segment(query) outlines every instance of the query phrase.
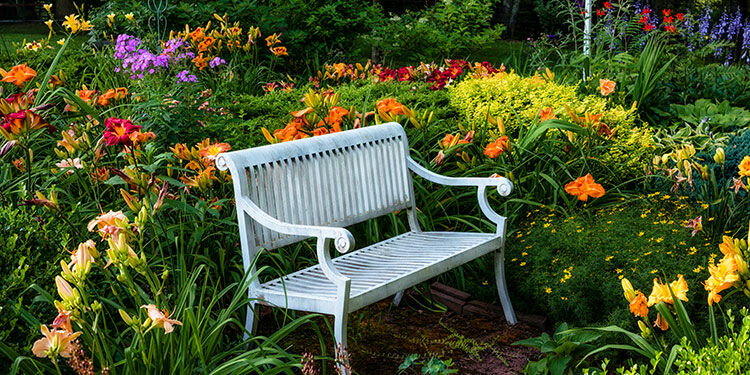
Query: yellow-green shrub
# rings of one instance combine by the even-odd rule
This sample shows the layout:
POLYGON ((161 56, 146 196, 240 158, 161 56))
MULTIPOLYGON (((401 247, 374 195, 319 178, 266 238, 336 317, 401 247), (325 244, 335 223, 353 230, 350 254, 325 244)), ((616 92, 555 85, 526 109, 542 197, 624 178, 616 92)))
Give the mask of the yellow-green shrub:
POLYGON ((600 121, 608 125, 615 133, 612 139, 612 152, 602 158, 610 165, 632 175, 641 172, 648 161, 649 147, 652 143, 652 133, 647 129, 633 128, 636 116, 634 107, 626 108, 620 105, 609 105, 607 99, 598 95, 578 95, 576 87, 548 80, 538 75, 530 77, 522 77, 512 72, 502 72, 486 78, 464 80, 449 90, 450 103, 469 122, 479 126, 486 123, 487 114, 504 119, 507 134, 517 135, 520 127, 527 127, 538 119, 539 113, 544 107, 550 107, 558 119, 571 120, 566 106, 582 117, 586 112, 592 115, 601 114, 600 121))
POLYGON ((482 123, 487 113, 506 119, 506 130, 512 134, 518 131, 520 124, 529 125, 538 115, 539 111, 546 107, 552 108, 559 119, 570 119, 565 108, 566 105, 578 113, 602 114, 601 121, 607 123, 611 128, 624 130, 632 128, 635 119, 633 108, 626 109, 621 106, 608 106, 606 98, 590 95, 579 98, 576 87, 554 82, 548 82, 540 76, 524 77, 512 73, 499 73, 487 78, 465 80, 450 89, 450 101, 465 117, 469 122, 482 123))

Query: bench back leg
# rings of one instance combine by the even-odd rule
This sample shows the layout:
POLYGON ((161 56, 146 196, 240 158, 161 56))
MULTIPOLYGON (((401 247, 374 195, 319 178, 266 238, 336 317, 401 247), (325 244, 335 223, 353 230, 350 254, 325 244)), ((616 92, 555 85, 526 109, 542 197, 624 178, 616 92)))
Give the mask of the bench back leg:
POLYGON ((509 324, 516 324, 517 322, 516 316, 513 309, 507 288, 504 271, 504 249, 500 248, 495 253, 495 269, 496 283, 499 297, 506 319, 509 324))
POLYGON ((244 337, 244 341, 255 335, 257 328, 258 321, 256 314, 256 302, 250 302, 247 307, 246 323, 245 326, 246 331, 244 337))

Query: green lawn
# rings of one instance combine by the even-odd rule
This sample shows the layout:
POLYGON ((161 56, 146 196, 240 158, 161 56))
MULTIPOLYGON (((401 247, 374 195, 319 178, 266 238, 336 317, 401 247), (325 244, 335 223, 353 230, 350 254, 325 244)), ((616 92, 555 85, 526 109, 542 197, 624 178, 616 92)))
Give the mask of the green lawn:
POLYGON ((24 41, 38 40, 42 38, 46 38, 48 33, 48 29, 46 25, 42 23, 0 23, 0 47, 4 50, 8 49, 12 52, 15 48, 12 43, 20 43, 24 41))

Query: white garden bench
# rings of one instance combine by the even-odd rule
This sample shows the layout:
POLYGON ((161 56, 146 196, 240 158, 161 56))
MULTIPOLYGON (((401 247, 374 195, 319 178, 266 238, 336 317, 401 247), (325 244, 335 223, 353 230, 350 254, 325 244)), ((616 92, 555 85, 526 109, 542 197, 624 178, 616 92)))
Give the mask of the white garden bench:
POLYGON ((504 261, 505 219, 488 205, 487 187, 496 187, 501 196, 508 196, 513 185, 507 178, 453 178, 436 174, 422 167, 409 156, 408 140, 400 124, 390 123, 364 128, 220 154, 216 161, 218 169, 231 171, 235 193, 243 259, 246 271, 255 273, 254 259, 259 249, 271 250, 312 237, 317 238, 317 265, 262 284, 255 280, 249 287, 248 295, 254 302, 249 306, 246 327, 251 334, 255 329, 254 306, 256 302, 290 309, 335 315, 334 332, 337 343, 346 348, 347 314, 397 293, 398 300, 402 291, 490 252, 495 252, 496 284, 507 322, 515 325, 516 319, 504 280, 504 261), (477 186, 480 210, 498 227, 495 233, 443 232, 422 232, 417 219, 411 171, 430 181, 450 186, 477 186), (343 227, 405 209, 411 231, 373 245, 354 251, 354 237, 343 227), (331 243, 343 255, 332 259, 329 249, 331 243))

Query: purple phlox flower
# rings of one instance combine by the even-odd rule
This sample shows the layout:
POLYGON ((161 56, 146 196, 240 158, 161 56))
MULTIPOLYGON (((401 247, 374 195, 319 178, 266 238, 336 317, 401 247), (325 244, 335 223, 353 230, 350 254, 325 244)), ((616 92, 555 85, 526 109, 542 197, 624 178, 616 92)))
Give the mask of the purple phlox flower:
POLYGON ((195 75, 191 74, 189 70, 184 70, 180 72, 179 72, 176 77, 178 83, 187 82, 197 82, 197 78, 195 75))
POLYGON ((226 61, 217 56, 218 57, 214 57, 209 63, 209 66, 210 68, 214 68, 220 65, 226 64, 226 61))
POLYGON ((750 49, 750 21, 746 21, 743 26, 743 33, 742 52, 743 50, 742 58, 744 58, 746 62, 750 63, 750 58, 748 55, 748 49, 750 49))

